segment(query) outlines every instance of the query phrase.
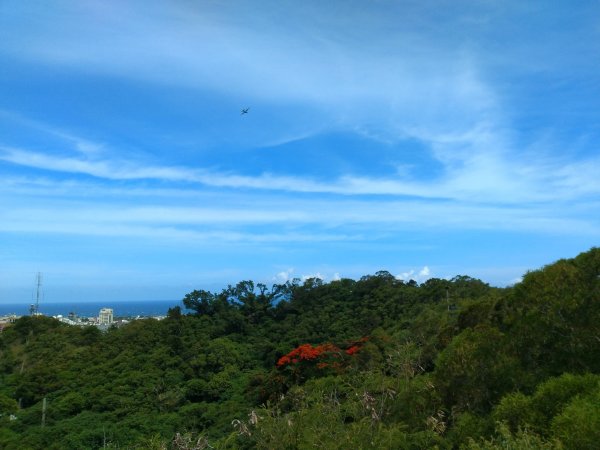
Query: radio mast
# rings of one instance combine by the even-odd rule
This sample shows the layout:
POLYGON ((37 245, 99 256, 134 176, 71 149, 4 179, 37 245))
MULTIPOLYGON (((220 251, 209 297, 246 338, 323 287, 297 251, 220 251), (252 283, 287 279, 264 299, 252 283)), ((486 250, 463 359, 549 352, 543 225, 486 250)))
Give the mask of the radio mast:
POLYGON ((39 271, 36 276, 36 295, 35 304, 31 304, 30 309, 30 315, 34 316, 35 315, 39 315, 39 302, 41 294, 42 279, 42 275, 39 271))

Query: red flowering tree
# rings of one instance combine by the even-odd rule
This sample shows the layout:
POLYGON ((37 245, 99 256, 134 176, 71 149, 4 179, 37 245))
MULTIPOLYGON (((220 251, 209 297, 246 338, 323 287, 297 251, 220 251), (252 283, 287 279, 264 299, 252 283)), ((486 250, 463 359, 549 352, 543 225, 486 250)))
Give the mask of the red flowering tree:
POLYGON ((357 345, 353 345, 345 350, 345 353, 348 355, 353 355, 359 351, 361 347, 357 345))
POLYGON ((339 372, 347 366, 349 362, 348 358, 353 356, 360 351, 362 344, 368 340, 368 338, 363 338, 353 342, 343 350, 331 343, 325 343, 320 345, 314 346, 310 344, 303 344, 294 349, 287 354, 282 356, 277 362, 277 367, 283 369, 290 369, 295 375, 305 377, 313 374, 322 374, 325 369, 332 369, 339 372))
POLYGON ((341 356, 342 352, 338 347, 329 343, 327 343, 313 347, 311 344, 305 344, 301 345, 279 359, 276 366, 280 367, 309 362, 307 363, 318 365, 323 363, 327 360, 336 359, 341 356))
POLYGON ((350 344, 350 345, 345 351, 346 354, 351 356, 356 354, 357 353, 361 350, 363 344, 369 340, 369 337, 363 337, 358 340, 350 344))

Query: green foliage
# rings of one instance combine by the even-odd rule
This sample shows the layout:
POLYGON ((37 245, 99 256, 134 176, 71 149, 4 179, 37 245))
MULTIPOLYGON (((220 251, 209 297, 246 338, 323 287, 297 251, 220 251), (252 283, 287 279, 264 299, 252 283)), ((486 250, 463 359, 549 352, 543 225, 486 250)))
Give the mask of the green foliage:
POLYGON ((473 441, 477 442, 482 440, 487 436, 493 435, 494 429, 494 423, 489 415, 478 415, 468 412, 464 412, 454 417, 454 422, 446 435, 447 440, 456 448, 463 444, 473 441))
POLYGON ((527 396, 519 392, 510 394, 504 397, 495 409, 493 415, 495 419, 507 423, 513 432, 520 428, 529 428, 545 437, 551 435, 551 425, 554 418, 561 413, 566 406, 579 397, 585 398, 600 391, 600 376, 591 374, 581 375, 567 374, 558 377, 549 379, 539 385, 531 396, 527 396))
POLYGON ((521 427, 530 427, 541 420, 532 406, 532 399, 520 392, 515 392, 504 396, 493 412, 493 417, 497 420, 505 422, 509 426, 510 430, 515 431, 521 427))
POLYGON ((577 397, 572 400, 552 421, 551 428, 551 435, 563 441, 565 449, 574 450, 590 450, 597 449, 600 442, 600 390, 596 390, 592 395, 577 397))
POLYGON ((600 333, 600 259, 600 249, 593 249, 570 260, 561 260, 540 270, 528 273, 524 278, 522 283, 518 284, 505 302, 507 314, 505 323, 510 326, 514 340, 515 350, 528 370, 542 377, 548 375, 557 375, 565 371, 579 373, 590 371, 596 373, 600 371, 600 358, 595 357, 600 333))
POLYGON ((14 413, 17 411, 18 404, 15 400, 5 395, 0 393, 0 418, 14 413))
POLYGON ((468 276, 403 283, 384 270, 356 281, 347 279, 326 283, 317 279, 293 281, 270 287, 246 280, 215 293, 198 289, 186 295, 183 303, 193 313, 185 315, 179 307, 169 310, 166 320, 139 320, 104 333, 93 327, 69 327, 46 317, 23 317, 0 334, 0 449, 79 449, 118 448, 143 449, 233 448, 421 449, 425 448, 516 449, 592 449, 600 440, 600 358, 596 358, 600 328, 600 249, 593 249, 573 259, 560 261, 525 276, 523 282, 509 289, 497 289, 468 276), (46 425, 41 428, 42 400, 47 398, 46 425))
POLYGON ((296 408, 286 412, 279 409, 263 409, 251 412, 246 420, 235 420, 234 424, 242 444, 246 444, 256 448, 270 449, 275 448, 310 448, 345 449, 349 448, 396 449, 447 448, 443 440, 436 432, 428 430, 410 432, 402 422, 385 423, 381 414, 381 397, 375 398, 365 391, 359 396, 357 391, 350 390, 344 394, 330 388, 324 391, 318 389, 307 396, 305 391, 291 393, 296 398, 290 401, 296 408))
POLYGON ((545 441, 537 435, 526 430, 520 430, 516 433, 511 433, 509 429, 503 424, 499 424, 496 436, 488 440, 475 441, 474 439, 470 439, 467 445, 461 446, 461 449, 470 450, 562 450, 564 446, 558 441, 545 441))
POLYGON ((518 360, 503 350, 506 345, 506 336, 495 328, 483 325, 474 329, 466 329, 451 342, 445 350, 440 353, 436 362, 436 368, 434 373, 436 382, 446 403, 453 406, 460 411, 470 411, 482 413, 486 413, 499 398, 505 393, 516 387, 519 374, 518 360))

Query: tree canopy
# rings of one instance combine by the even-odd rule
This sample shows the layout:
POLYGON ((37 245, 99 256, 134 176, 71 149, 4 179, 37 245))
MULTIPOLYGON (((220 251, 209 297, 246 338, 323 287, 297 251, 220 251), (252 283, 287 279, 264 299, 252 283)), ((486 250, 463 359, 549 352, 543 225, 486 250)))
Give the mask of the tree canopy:
POLYGON ((441 448, 536 448, 592 449, 600 439, 600 416, 600 250, 595 248, 572 259, 564 259, 524 275, 523 281, 510 288, 495 288, 469 276, 429 280, 421 284, 400 281, 384 270, 357 280, 345 279, 325 283, 317 279, 268 286, 247 280, 217 292, 194 290, 182 299, 186 309, 172 308, 165 320, 138 320, 103 333, 93 327, 72 327, 46 317, 22 317, 0 334, 0 449, 194 448, 383 448, 396 449, 441 448), (43 399, 47 404, 42 428, 43 399))

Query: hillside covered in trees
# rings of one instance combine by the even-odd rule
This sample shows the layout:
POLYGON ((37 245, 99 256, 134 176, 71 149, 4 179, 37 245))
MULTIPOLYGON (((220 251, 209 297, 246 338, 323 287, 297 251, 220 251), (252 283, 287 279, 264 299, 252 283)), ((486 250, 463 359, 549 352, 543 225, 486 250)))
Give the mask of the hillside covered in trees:
POLYGON ((145 448, 380 449, 596 449, 600 440, 600 249, 595 248, 572 259, 561 260, 524 276, 523 281, 510 288, 493 288, 479 280, 460 275, 451 280, 431 279, 421 284, 400 281, 385 271, 356 280, 290 282, 269 287, 246 280, 221 292, 193 291, 183 299, 187 310, 171 309, 165 321, 141 320, 102 333, 95 328, 70 327, 46 317, 24 317, 0 334, 0 449, 50 449, 145 448), (43 398, 46 402, 45 426, 41 427, 43 398))

